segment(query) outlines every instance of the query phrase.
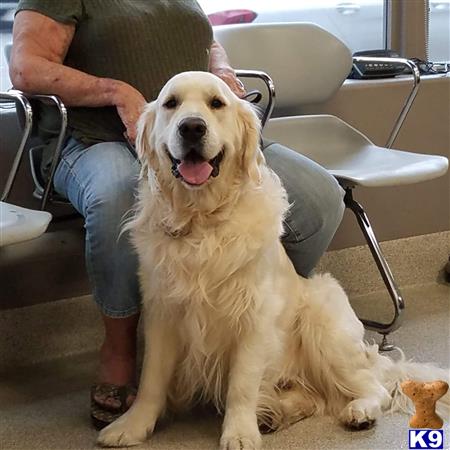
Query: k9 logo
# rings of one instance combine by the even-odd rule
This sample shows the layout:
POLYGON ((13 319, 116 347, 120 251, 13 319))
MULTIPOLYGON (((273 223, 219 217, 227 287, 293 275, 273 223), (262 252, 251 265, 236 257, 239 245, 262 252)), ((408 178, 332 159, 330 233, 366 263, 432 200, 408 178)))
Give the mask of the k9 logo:
POLYGON ((444 439, 444 434, 442 429, 435 430, 417 429, 409 429, 409 449, 443 449, 444 439))

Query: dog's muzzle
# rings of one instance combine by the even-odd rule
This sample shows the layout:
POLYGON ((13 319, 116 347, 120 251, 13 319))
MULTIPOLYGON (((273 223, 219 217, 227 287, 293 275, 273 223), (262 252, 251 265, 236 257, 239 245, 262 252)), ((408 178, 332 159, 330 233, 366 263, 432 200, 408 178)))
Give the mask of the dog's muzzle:
POLYGON ((209 160, 205 158, 205 154, 206 136, 208 131, 206 122, 200 117, 191 116, 183 118, 178 125, 178 135, 182 150, 182 159, 175 158, 166 146, 166 151, 172 163, 172 173, 176 178, 180 178, 187 184, 193 186, 199 186, 204 184, 212 177, 217 177, 220 169, 220 163, 223 158, 223 149, 213 158, 209 160))

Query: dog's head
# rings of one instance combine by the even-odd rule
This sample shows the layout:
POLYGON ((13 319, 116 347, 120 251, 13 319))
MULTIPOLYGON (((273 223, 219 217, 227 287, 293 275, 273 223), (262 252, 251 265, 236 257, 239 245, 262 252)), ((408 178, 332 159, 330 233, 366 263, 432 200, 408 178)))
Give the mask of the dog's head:
POLYGON ((263 159, 259 147, 259 120, 250 104, 234 95, 227 85, 219 78, 207 72, 186 72, 177 75, 168 81, 161 91, 156 101, 147 105, 138 123, 138 134, 136 146, 139 157, 154 170, 160 182, 180 183, 184 189, 197 190, 221 181, 231 183, 238 178, 248 177, 258 184, 260 176, 259 165, 263 159))

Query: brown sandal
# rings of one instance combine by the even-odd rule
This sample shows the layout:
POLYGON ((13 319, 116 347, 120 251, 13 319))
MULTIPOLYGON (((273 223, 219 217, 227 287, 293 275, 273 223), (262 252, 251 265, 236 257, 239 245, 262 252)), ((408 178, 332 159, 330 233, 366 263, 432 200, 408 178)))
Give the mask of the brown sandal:
POLYGON ((124 386, 119 386, 106 383, 102 383, 98 384, 94 384, 91 388, 91 404, 90 413, 93 426, 98 430, 102 429, 114 421, 127 411, 131 405, 128 401, 130 396, 136 396, 137 390, 135 386, 129 384, 124 386), (98 397, 111 400, 110 404, 108 404, 98 401, 98 397))

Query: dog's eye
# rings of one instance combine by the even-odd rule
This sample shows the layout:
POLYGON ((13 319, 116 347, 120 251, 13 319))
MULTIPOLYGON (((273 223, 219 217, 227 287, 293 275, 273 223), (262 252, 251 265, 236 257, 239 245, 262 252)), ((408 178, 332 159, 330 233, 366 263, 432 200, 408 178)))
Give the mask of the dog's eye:
POLYGON ((213 98, 210 104, 211 108, 215 109, 219 109, 226 105, 218 98, 213 98))
POLYGON ((178 105, 178 100, 174 97, 170 97, 163 105, 164 107, 168 109, 173 109, 177 107, 178 105))

